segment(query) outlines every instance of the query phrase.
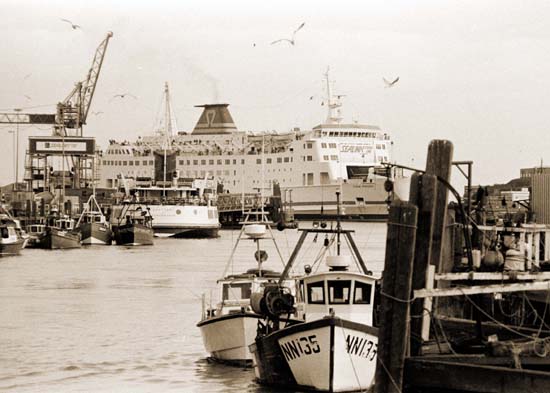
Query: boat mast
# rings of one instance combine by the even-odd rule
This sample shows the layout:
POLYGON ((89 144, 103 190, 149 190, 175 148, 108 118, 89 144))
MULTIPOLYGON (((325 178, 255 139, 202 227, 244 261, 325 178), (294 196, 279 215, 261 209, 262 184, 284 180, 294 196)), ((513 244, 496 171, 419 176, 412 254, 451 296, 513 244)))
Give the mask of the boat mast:
POLYGON ((326 124, 338 124, 342 121, 341 113, 340 109, 342 105, 339 99, 341 97, 340 95, 336 96, 336 99, 333 99, 330 83, 329 74, 329 69, 328 67, 326 73, 324 74, 326 82, 327 96, 327 111, 328 111, 327 115, 326 124))
POLYGON ((163 145, 163 151, 164 155, 163 164, 163 197, 166 198, 166 191, 167 161, 167 150, 172 137, 171 111, 169 91, 168 82, 165 82, 165 128, 163 134, 164 138, 163 145))
POLYGON ((340 250, 341 244, 340 237, 341 231, 340 212, 340 192, 338 191, 336 192, 337 206, 337 255, 340 255, 340 250))

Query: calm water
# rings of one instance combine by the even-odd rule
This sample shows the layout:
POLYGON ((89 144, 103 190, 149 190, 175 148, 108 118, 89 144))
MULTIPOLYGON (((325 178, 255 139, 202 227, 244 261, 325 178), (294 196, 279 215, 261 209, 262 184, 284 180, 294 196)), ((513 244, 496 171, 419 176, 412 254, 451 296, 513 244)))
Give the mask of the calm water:
MULTIPOLYGON (((26 250, 18 257, 0 259, 0 391, 21 392, 262 392, 273 391, 255 384, 253 370, 223 366, 208 361, 196 323, 201 315, 201 293, 216 296, 216 280, 222 274, 238 232, 227 230, 217 240, 157 239, 153 247, 128 248, 113 246, 100 246, 64 251, 26 250)), ((356 230, 355 239, 370 269, 380 271, 383 265, 386 224, 348 223, 344 227, 356 230)), ((238 248, 237 257, 242 261, 232 269, 239 272, 256 266, 253 260, 254 242, 248 241, 238 248)), ((274 231, 280 251, 287 258, 299 237, 296 229, 282 232, 274 231)), ((263 245, 270 257, 263 267, 281 270, 282 266, 272 242, 266 240, 263 245)), ((314 258, 323 242, 321 236, 316 243, 308 243, 304 248, 304 259, 314 258)))

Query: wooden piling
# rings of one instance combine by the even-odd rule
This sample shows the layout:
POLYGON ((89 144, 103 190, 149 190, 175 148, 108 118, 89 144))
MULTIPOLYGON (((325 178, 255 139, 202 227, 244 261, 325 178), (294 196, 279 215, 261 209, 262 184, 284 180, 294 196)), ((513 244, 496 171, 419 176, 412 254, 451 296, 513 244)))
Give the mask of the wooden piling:
POLYGON ((416 206, 408 202, 394 201, 390 207, 388 225, 385 261, 381 293, 381 307, 377 365, 375 377, 375 393, 400 393, 402 389, 403 379, 404 361, 408 351, 408 325, 409 319, 412 273, 415 247, 418 210, 416 206))

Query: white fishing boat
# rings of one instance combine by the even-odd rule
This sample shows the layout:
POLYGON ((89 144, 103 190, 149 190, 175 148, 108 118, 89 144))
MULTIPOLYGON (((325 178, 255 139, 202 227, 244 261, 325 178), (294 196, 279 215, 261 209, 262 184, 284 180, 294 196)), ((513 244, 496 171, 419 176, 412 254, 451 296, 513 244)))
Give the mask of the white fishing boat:
MULTIPOLYGON (((295 309, 296 315, 302 322, 278 330, 278 324, 267 323, 250 348, 253 355, 256 378, 260 383, 287 388, 310 389, 331 392, 366 391, 373 386, 378 342, 377 330, 373 325, 374 297, 376 280, 366 268, 351 235, 352 230, 343 230, 338 222, 336 229, 320 228, 301 229, 302 235, 280 279, 285 280, 287 272, 293 265, 308 234, 326 235, 323 254, 329 254, 332 246, 336 246, 336 253, 318 259, 312 267, 305 267, 306 274, 298 280, 295 309), (350 255, 340 254, 340 242, 342 234, 350 246, 350 255), (319 267, 323 259, 330 270, 321 272, 311 272, 319 267), (359 268, 357 272, 348 270, 355 260, 359 268)), ((277 299, 280 288, 271 287, 258 297, 277 299)), ((278 317, 275 312, 268 317, 276 322, 278 317)), ((253 306, 259 303, 253 300, 253 306)), ((282 310, 285 314, 291 310, 282 310)))
POLYGON ((81 244, 86 245, 100 244, 101 245, 111 245, 113 237, 111 226, 102 211, 93 193, 88 200, 77 222, 76 227, 81 233, 81 244))
MULTIPOLYGON (((267 284, 277 282, 281 274, 264 268, 263 264, 267 259, 267 252, 260 248, 260 240, 272 240, 284 266, 284 262, 270 228, 270 223, 265 218, 265 214, 260 212, 261 219, 251 220, 249 214, 243 224, 236 241, 222 277, 218 282, 219 294, 219 301, 215 307, 207 307, 204 296, 201 319, 197 325, 200 329, 205 349, 212 359, 233 365, 246 366, 252 366, 252 357, 248 347, 255 340, 258 324, 265 317, 253 311, 250 304, 250 298, 251 294, 258 291, 267 284), (254 255, 256 267, 239 274, 226 274, 235 261, 237 249, 241 241, 252 240, 256 245, 254 255)), ((239 264, 247 261, 238 260, 239 264)))

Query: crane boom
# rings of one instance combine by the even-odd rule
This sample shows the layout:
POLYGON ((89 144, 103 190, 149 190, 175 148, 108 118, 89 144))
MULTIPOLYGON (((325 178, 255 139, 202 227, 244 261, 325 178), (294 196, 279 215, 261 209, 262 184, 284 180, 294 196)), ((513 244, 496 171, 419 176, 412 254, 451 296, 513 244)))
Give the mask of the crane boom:
POLYGON ((105 55, 108 43, 113 34, 112 32, 108 32, 106 38, 101 42, 96 50, 92 63, 85 80, 82 82, 78 82, 66 98, 57 105, 57 114, 37 114, 13 113, 0 113, 0 124, 6 123, 11 124, 50 124, 54 125, 54 135, 62 133, 67 134, 65 129, 75 129, 79 130, 86 121, 105 55))

